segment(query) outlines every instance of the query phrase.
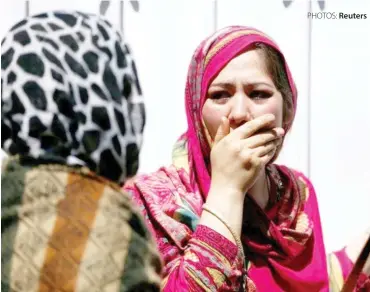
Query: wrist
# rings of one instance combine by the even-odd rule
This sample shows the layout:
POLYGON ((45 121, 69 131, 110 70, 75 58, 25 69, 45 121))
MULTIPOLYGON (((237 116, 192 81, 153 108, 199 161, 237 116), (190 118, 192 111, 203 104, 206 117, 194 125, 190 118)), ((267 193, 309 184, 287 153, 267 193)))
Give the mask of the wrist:
POLYGON ((235 203, 245 202, 244 201, 244 200, 246 193, 242 191, 242 190, 232 186, 225 184, 211 183, 210 189, 209 190, 208 197, 215 197, 219 200, 220 198, 227 199, 229 200, 227 201, 235 201, 235 203))
POLYGON ((216 185, 211 185, 210 190, 207 197, 206 204, 222 212, 225 216, 229 216, 234 217, 234 215, 239 213, 242 214, 243 210, 245 195, 241 190, 239 190, 223 186, 219 187, 216 185))
POLYGON ((227 188, 218 188, 213 185, 210 189, 204 206, 215 212, 222 217, 224 221, 228 224, 235 233, 231 232, 222 223, 220 224, 221 221, 216 219, 216 222, 214 216, 208 212, 202 212, 201 223, 212 228, 216 227, 215 230, 220 231, 227 238, 231 241, 237 244, 237 240, 234 238, 236 233, 240 237, 241 232, 244 202, 244 196, 240 191, 227 188))

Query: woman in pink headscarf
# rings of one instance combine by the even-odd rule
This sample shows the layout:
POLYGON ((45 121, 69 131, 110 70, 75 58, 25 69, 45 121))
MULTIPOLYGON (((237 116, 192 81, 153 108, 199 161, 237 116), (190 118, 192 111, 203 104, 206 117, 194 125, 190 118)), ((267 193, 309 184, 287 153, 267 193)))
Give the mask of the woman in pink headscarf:
MULTIPOLYGON (((280 165, 273 164, 281 149, 285 135, 291 127, 296 112, 297 92, 290 71, 280 50, 273 40, 260 31, 247 27, 233 26, 222 29, 203 41, 194 53, 189 69, 186 86, 186 105, 188 129, 175 145, 172 165, 161 169, 153 174, 140 176, 126 187, 141 208, 154 235, 165 262, 164 291, 327 291, 339 291, 353 264, 343 250, 327 258, 324 246, 317 200, 313 186, 302 173, 280 165)), ((357 291, 370 287, 370 279, 362 273, 357 282, 357 291)))

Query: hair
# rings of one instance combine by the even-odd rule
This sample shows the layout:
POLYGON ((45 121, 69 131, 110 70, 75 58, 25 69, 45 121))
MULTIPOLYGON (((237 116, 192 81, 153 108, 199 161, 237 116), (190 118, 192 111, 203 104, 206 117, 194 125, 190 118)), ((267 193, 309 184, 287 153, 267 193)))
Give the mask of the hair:
POLYGON ((265 64, 270 75, 275 85, 278 90, 282 95, 283 101, 283 122, 284 128, 291 128, 287 126, 293 122, 294 113, 293 112, 293 97, 292 90, 289 83, 285 67, 284 57, 277 51, 273 48, 265 44, 261 43, 256 43, 255 48, 257 51, 261 51, 263 55, 265 60, 265 64))
MULTIPOLYGON (((290 86, 285 67, 285 63, 284 58, 279 52, 270 46, 262 43, 255 43, 254 49, 262 53, 265 61, 266 68, 279 92, 282 94, 283 102, 283 129, 290 129, 294 116, 293 99, 293 95, 292 90, 290 86)), ((278 146, 274 156, 269 163, 273 163, 279 155, 283 146, 285 135, 280 145, 278 146)))

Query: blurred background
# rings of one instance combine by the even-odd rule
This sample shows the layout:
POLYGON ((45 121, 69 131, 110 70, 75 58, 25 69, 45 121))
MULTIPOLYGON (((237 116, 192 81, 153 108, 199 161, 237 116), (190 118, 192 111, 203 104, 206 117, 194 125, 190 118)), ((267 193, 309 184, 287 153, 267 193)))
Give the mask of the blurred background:
POLYGON ((170 163, 172 145, 186 129, 186 119, 184 107, 184 89, 187 70, 191 56, 199 42, 216 29, 229 25, 243 25, 254 26, 271 36, 280 46, 288 61, 299 92, 297 116, 278 162, 300 170, 312 179, 318 197, 327 251, 339 249, 352 238, 370 227, 370 0, 296 0, 292 1, 272 0, 149 0, 132 1, 68 0, 51 1, 43 0, 17 0, 9 1, 1 0, 0 15, 1 38, 12 25, 25 16, 50 10, 74 10, 103 14, 120 30, 132 49, 136 62, 147 108, 147 121, 141 158, 140 172, 149 172, 170 163), (308 12, 316 13, 323 12, 367 14, 367 19, 308 19, 308 12))

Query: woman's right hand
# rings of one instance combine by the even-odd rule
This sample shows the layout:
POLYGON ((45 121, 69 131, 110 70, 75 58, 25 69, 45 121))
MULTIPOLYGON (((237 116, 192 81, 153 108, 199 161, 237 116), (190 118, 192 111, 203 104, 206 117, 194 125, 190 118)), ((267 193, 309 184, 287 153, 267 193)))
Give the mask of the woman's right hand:
POLYGON ((271 114, 267 114, 259 117, 244 124, 230 132, 230 125, 228 119, 223 117, 215 137, 211 152, 212 180, 211 185, 212 189, 224 190, 230 193, 236 193, 244 197, 248 190, 252 187, 261 171, 265 166, 273 157, 284 133, 283 129, 279 127, 272 127, 275 123, 275 116, 271 114))

